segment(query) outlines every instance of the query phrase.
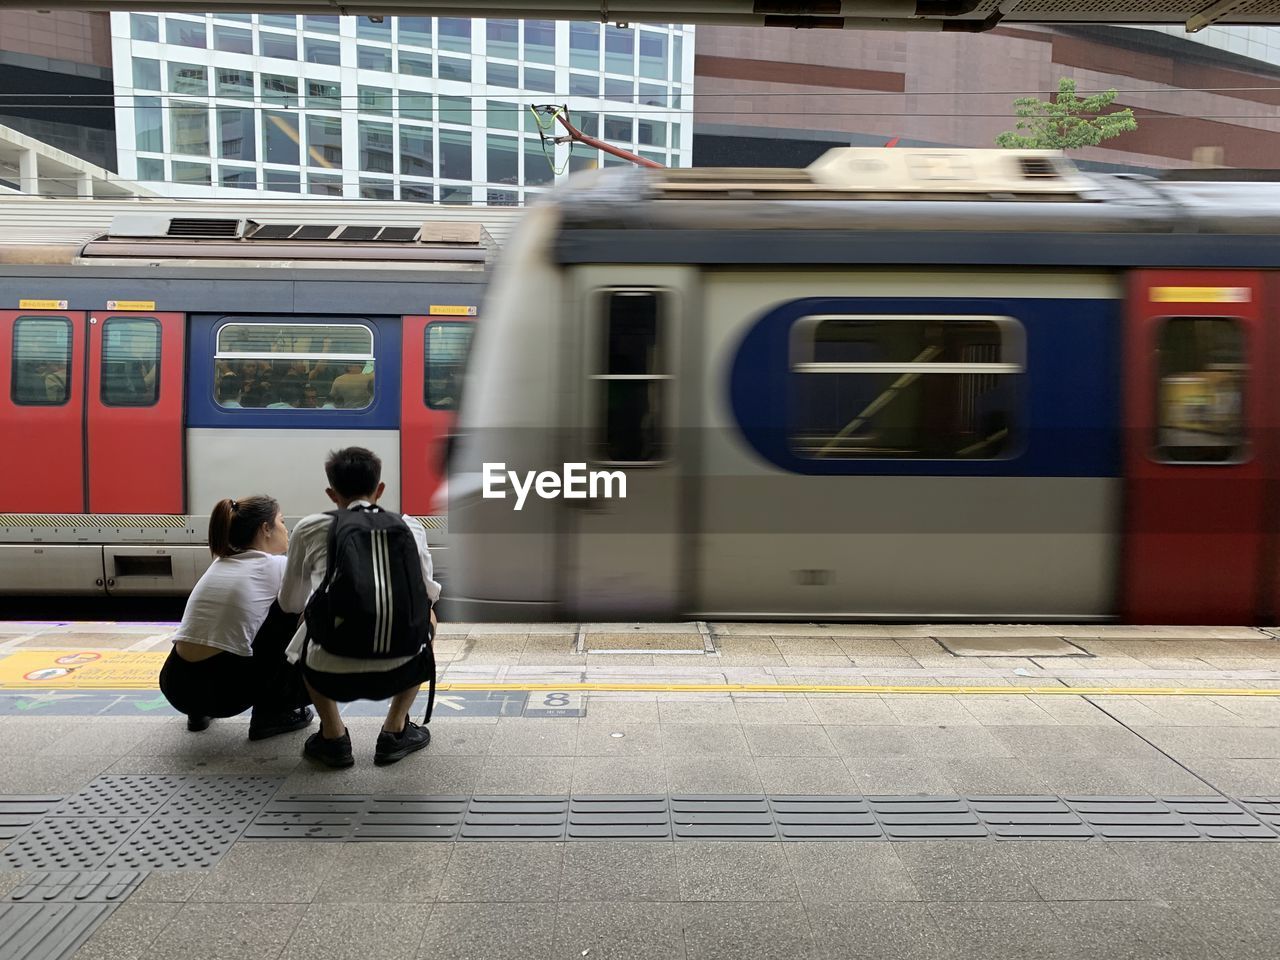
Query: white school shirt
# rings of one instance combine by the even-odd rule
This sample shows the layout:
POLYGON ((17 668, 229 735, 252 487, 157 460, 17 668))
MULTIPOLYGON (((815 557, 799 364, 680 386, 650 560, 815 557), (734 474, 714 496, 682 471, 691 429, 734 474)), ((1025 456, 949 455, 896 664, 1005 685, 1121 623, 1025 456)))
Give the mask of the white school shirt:
MULTIPOLYGON (((279 602, 286 612, 302 612, 311 595, 323 582, 327 567, 328 537, 332 518, 323 513, 309 515, 299 521, 292 532, 284 580, 279 591, 279 602)), ((413 656, 398 658, 353 658, 336 655, 324 650, 317 644, 305 645, 306 629, 304 621, 300 626, 286 652, 289 662, 297 662, 306 646, 306 664, 314 670, 331 673, 385 672, 409 662, 413 656)), ((441 585, 433 579, 433 566, 425 529, 416 518, 402 516, 417 544, 426 591, 433 606, 439 600, 441 585)), ((349 508, 369 505, 368 500, 350 503, 349 508)))
POLYGON ((197 583, 188 599, 180 626, 171 639, 204 645, 245 657, 252 656, 251 642, 265 620, 283 582, 287 557, 254 550, 247 550, 232 556, 216 558, 197 583))

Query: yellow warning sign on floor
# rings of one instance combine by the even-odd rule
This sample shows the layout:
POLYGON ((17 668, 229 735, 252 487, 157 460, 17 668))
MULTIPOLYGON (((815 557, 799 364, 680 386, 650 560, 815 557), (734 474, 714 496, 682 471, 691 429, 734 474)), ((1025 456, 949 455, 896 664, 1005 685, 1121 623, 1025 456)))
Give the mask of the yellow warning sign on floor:
POLYGON ((160 651, 141 652, 48 650, 44 651, 21 651, 0 659, 0 689, 108 689, 115 690, 138 689, 157 689, 159 672, 168 653, 160 651))

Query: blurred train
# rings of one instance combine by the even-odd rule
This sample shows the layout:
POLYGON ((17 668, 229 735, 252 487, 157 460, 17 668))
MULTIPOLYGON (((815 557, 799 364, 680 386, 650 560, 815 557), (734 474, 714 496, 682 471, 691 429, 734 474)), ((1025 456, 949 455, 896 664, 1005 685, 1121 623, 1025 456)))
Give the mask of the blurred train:
POLYGON ((444 524, 430 509, 441 475, 440 442, 454 421, 462 366, 493 251, 518 211, 368 202, 276 201, 245 204, 156 200, 91 201, 8 198, 0 205, 0 396, 0 594, 183 594, 210 562, 205 542, 209 507, 220 498, 262 492, 277 497, 290 520, 327 507, 322 459, 335 446, 359 442, 381 454, 391 505, 424 517, 435 535, 444 524))
POLYGON ((1280 607, 1280 379, 1272 375, 1280 358, 1280 192, 1275 184, 1170 181, 1081 173, 1058 154, 1030 151, 839 149, 804 170, 603 170, 583 174, 524 215, 486 294, 449 467, 450 616, 464 620, 705 618, 1275 623, 1280 607), (613 476, 612 487, 585 483, 582 471, 613 476))

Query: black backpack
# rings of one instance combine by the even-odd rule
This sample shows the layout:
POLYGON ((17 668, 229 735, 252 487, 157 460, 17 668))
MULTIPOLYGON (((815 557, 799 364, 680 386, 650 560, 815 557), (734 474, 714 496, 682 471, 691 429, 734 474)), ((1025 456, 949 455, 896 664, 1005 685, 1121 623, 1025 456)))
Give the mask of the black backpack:
POLYGON ((411 530, 400 516, 372 505, 328 512, 333 519, 329 530, 326 576, 307 604, 305 615, 309 639, 334 655, 366 659, 388 659, 412 656, 431 644, 430 603, 423 578, 418 546, 411 530))

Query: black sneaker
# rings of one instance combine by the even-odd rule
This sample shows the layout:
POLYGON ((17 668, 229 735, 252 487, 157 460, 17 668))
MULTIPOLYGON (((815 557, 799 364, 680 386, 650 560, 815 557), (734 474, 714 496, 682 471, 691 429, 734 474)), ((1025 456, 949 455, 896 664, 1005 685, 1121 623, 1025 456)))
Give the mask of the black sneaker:
POLYGON ((210 725, 213 718, 209 716, 193 715, 188 715, 187 720, 187 729, 192 732, 200 732, 206 730, 210 725))
POLYGON ((343 735, 335 739, 325 738, 319 730, 306 739, 303 751, 304 756, 334 768, 342 768, 351 767, 354 763, 349 731, 344 729, 343 735))
POLYGON ((384 730, 380 731, 377 739, 374 762, 378 765, 385 765, 399 761, 411 753, 426 747, 430 740, 430 732, 426 727, 415 724, 412 720, 406 719, 405 728, 397 734, 384 730))
POLYGON ((251 715, 248 737, 251 741, 260 740, 305 728, 311 724, 314 714, 310 707, 305 706, 297 709, 276 713, 265 713, 261 715, 255 710, 251 715))

